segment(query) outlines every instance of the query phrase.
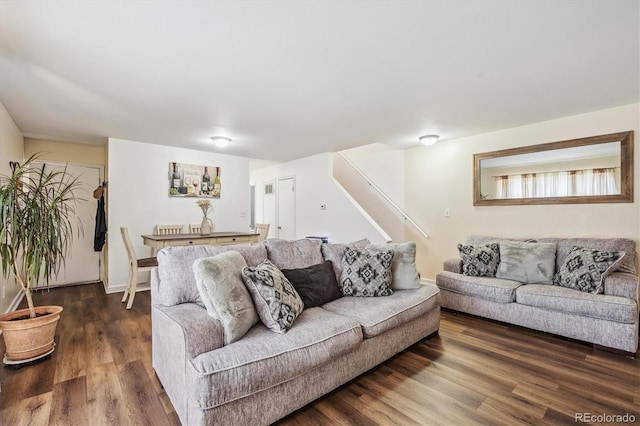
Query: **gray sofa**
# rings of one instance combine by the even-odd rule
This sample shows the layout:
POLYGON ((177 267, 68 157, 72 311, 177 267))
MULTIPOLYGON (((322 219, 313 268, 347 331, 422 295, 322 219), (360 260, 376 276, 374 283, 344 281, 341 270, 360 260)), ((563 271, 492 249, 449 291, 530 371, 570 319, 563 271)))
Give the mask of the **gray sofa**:
MULTIPOLYGON (((437 274, 436 285, 441 289, 441 307, 446 308, 555 334, 634 354, 638 348, 638 318, 639 282, 636 270, 636 244, 630 239, 539 238, 534 240, 541 243, 553 243, 557 246, 555 267, 557 272, 573 246, 612 251, 624 251, 625 255, 619 268, 605 279, 603 294, 592 294, 555 285, 537 284, 523 284, 517 281, 483 276, 468 276, 462 274, 462 262, 460 258, 445 260, 444 271, 437 274)), ((498 237, 471 236, 466 239, 465 245, 482 245, 506 240, 498 237)))
POLYGON ((266 258, 287 267, 301 268, 324 261, 320 241, 309 240, 311 249, 296 254, 295 249, 284 254, 268 250, 265 244, 220 247, 206 246, 171 247, 161 250, 158 255, 159 266, 152 271, 151 283, 152 313, 152 350, 153 366, 183 424, 219 425, 270 424, 352 379, 415 343, 438 332, 440 319, 439 289, 430 283, 410 290, 397 290, 387 297, 343 297, 321 306, 305 309, 286 334, 275 334, 258 321, 242 339, 224 346, 222 324, 209 316, 199 296, 191 265, 196 259, 213 256, 229 250, 239 251, 249 266, 256 266, 266 258))

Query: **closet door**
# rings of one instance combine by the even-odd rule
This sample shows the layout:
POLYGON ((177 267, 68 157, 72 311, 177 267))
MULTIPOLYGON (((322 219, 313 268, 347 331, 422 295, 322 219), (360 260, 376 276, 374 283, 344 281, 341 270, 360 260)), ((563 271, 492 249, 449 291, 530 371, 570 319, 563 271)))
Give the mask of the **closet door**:
POLYGON ((290 240, 296 240, 295 224, 295 205, 296 201, 295 190, 295 177, 291 177, 278 180, 277 193, 277 237, 281 239, 290 240))
MULTIPOLYGON (((74 237, 70 245, 70 250, 65 263, 62 267, 57 277, 51 277, 50 286, 57 286, 100 281, 100 252, 95 252, 93 247, 97 201, 93 197, 93 191, 102 181, 102 170, 99 166, 68 165, 67 170, 72 176, 77 177, 80 184, 79 188, 75 192, 77 202, 76 207, 76 213, 83 229, 80 233, 74 225, 74 237)), ((58 163, 45 162, 47 169, 63 170, 65 166, 58 163)))

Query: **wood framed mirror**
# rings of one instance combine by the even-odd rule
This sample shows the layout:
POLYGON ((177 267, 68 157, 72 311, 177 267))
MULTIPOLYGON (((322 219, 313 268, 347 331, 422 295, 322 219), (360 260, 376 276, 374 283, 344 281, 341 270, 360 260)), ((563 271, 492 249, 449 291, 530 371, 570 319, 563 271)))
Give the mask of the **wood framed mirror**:
POLYGON ((482 153, 474 154, 474 206, 598 203, 620 203, 633 202, 634 195, 633 184, 633 130, 616 133, 482 153))

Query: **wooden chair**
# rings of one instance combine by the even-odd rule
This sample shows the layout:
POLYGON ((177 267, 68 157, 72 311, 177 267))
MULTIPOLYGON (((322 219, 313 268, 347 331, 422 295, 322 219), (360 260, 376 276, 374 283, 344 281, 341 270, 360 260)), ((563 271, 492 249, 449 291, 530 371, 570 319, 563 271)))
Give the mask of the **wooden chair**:
POLYGON ((158 235, 173 235, 182 234, 183 232, 183 225, 156 225, 155 230, 155 234, 158 235))
POLYGON ((262 241, 266 240, 269 232, 270 224, 255 224, 255 232, 260 234, 258 238, 258 242, 262 242, 262 241))
POLYGON ((201 224, 189 224, 189 232, 193 234, 199 234, 201 229, 201 224))
POLYGON ((158 266, 157 257, 143 258, 138 259, 135 252, 126 227, 121 227, 121 233, 126 248, 129 261, 129 274, 127 287, 122 298, 122 302, 127 301, 126 309, 130 309, 134 300, 137 286, 138 272, 146 272, 151 271, 152 268, 158 266))

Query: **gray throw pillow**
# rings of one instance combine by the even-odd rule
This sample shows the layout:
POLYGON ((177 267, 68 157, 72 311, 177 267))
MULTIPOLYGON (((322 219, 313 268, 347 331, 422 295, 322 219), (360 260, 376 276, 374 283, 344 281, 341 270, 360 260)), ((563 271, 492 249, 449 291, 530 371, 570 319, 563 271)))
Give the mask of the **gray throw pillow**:
POLYGON ((341 283, 342 291, 345 296, 370 297, 391 295, 393 292, 390 287, 392 279, 391 267, 394 255, 394 250, 387 250, 382 252, 376 253, 366 250, 348 247, 345 251, 342 262, 343 270, 341 278, 341 283))
POLYGON ((578 290, 589 293, 603 293, 604 289, 603 285, 604 279, 618 268, 622 261, 625 255, 625 251, 604 251, 586 248, 574 247, 564 260, 558 272, 554 277, 553 284, 578 290))
POLYGON ((556 245, 552 243, 535 243, 512 241, 501 241, 499 245, 500 261, 496 275, 497 278, 512 280, 524 283, 532 283, 551 284, 554 276, 555 271, 556 245))
POLYGON ((490 243, 485 245, 465 245, 459 244, 457 245, 463 264, 463 275, 472 276, 480 276, 495 277, 500 260, 499 243, 490 243))
POLYGON ((282 272, 294 287, 302 300, 304 304, 304 309, 322 305, 343 296, 335 276, 331 260, 325 262, 305 268, 295 269, 283 269, 282 272))
POLYGON ((266 260, 257 267, 246 267, 242 269, 243 280, 252 298, 259 317, 266 327, 275 332, 284 334, 292 327, 295 320, 304 309, 303 302, 295 289, 279 269, 270 260, 266 260))
POLYGON ((240 339, 259 319, 250 295, 243 282, 241 275, 242 269, 247 266, 246 261, 240 253, 235 251, 230 251, 212 257, 196 259, 192 266, 198 290, 209 315, 219 320, 223 328, 223 340, 225 345, 229 344, 240 339))
POLYGON ((390 249, 394 250, 394 255, 392 265, 392 282, 390 287, 392 290, 411 289, 415 289, 420 287, 420 276, 416 267, 416 243, 412 241, 410 242, 395 244, 368 244, 365 249, 375 252, 381 252, 390 249))

